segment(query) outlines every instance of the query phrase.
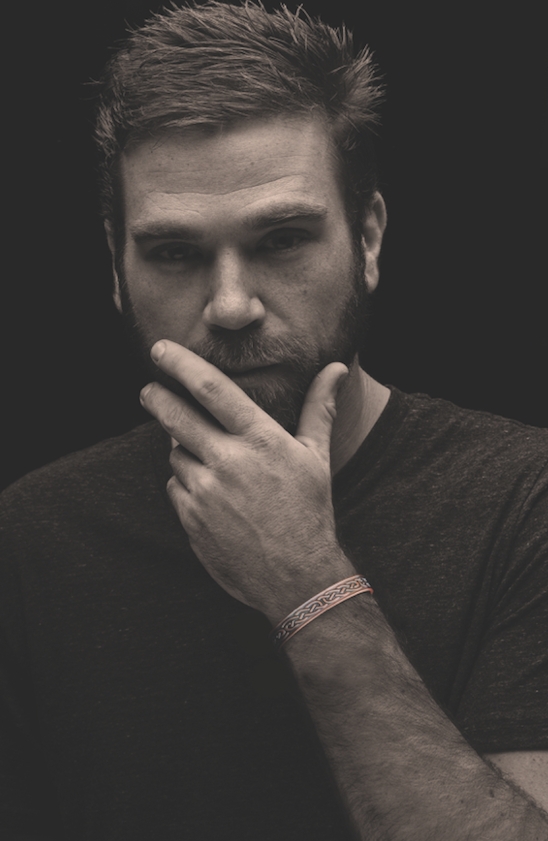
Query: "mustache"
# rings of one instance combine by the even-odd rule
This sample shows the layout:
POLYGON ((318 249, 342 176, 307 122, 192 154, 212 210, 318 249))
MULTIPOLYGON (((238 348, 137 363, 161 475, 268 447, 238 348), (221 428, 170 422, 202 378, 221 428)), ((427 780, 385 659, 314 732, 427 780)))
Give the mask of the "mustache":
POLYGON ((189 349, 225 373, 233 370, 267 366, 277 364, 289 365, 295 373, 306 373, 310 368, 311 359, 317 357, 317 349, 311 342, 295 336, 279 337, 270 337, 251 332, 243 335, 209 336, 190 345, 189 349))

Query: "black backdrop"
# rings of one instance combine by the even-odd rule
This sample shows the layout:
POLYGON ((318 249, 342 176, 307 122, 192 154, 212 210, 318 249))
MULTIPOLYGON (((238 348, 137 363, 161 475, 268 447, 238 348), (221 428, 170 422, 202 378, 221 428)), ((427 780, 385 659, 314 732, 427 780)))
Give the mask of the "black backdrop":
MULTIPOLYGON (((381 158, 383 191, 388 205, 389 224, 367 339, 367 368, 374 377, 409 391, 421 391, 537 425, 548 426, 547 368, 548 352, 545 293, 548 276, 545 257, 548 192, 546 149, 546 95, 542 3, 524 2, 497 3, 323 2, 312 0, 305 7, 334 25, 344 19, 362 43, 370 43, 385 75, 389 95, 383 111, 381 158)), ((13 114, 5 134, 12 144, 5 158, 5 192, 9 223, 4 252, 3 309, 3 484, 59 456, 125 430, 146 419, 138 403, 139 379, 127 354, 110 296, 110 268, 95 196, 91 93, 86 81, 99 75, 112 43, 123 35, 125 20, 137 24, 162 4, 149 0, 79 0, 75 2, 19 4, 5 28, 5 43, 15 48, 7 91, 15 93, 13 114)))

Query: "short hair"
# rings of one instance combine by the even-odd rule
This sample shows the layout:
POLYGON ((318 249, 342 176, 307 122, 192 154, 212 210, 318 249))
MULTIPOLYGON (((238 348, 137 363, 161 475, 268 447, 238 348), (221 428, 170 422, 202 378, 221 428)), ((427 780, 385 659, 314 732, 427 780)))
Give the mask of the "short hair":
POLYGON ((100 197, 102 214, 116 229, 123 217, 118 177, 120 154, 127 148, 163 130, 192 127, 210 131, 252 119, 286 115, 319 115, 331 134, 345 206, 351 226, 356 232, 377 188, 378 177, 372 136, 378 120, 376 107, 382 96, 382 87, 368 47, 355 52, 352 33, 343 25, 337 30, 310 16, 300 7, 294 14, 284 6, 269 13, 259 0, 235 6, 211 0, 203 4, 173 5, 152 16, 142 27, 133 30, 108 64, 102 79, 95 133, 99 154, 100 197))

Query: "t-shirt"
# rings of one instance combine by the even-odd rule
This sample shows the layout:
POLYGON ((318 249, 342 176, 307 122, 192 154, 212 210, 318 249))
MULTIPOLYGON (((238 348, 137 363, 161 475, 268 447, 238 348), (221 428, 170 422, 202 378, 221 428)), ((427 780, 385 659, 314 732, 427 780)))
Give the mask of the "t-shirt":
MULTIPOLYGON (((224 841, 350 840, 346 819, 314 731, 285 662, 270 653, 267 619, 227 595, 210 577, 194 554, 167 497, 169 439, 155 421, 65 458, 22 479, 5 493, 1 518, 6 528, 0 584, 6 777, 1 805, 14 837, 104 841, 224 841)), ((358 451, 333 479, 333 496, 339 540, 358 570, 369 578, 381 607, 399 635, 403 648, 434 696, 480 753, 548 748, 547 687, 548 432, 480 412, 462 410, 445 401, 393 390, 386 408, 358 451)))

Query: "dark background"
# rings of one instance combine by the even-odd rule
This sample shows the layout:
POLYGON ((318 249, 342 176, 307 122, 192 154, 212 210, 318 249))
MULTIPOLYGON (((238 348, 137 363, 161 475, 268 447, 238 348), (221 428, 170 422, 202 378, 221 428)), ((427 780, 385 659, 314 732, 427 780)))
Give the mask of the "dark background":
MULTIPOLYGON (((362 44, 369 42, 385 75, 389 95, 383 111, 381 158, 383 192, 388 206, 389 224, 381 266, 381 281, 370 319, 366 367, 375 378, 408 391, 421 391, 540 426, 548 426, 546 304, 545 300, 548 182, 545 102, 547 95, 542 3, 500 3, 322 2, 311 0, 305 7, 335 26, 344 18, 362 44)), ((19 4, 5 27, 5 45, 15 48, 8 89, 14 95, 13 118, 5 131, 11 146, 4 158, 8 231, 5 243, 2 293, 3 385, 3 484, 61 455, 123 431, 146 419, 138 403, 139 380, 124 346, 119 321, 110 298, 110 265, 97 208, 91 128, 94 107, 87 81, 99 76, 112 44, 123 35, 125 20, 137 24, 162 4, 137 0, 81 0, 74 2, 19 4)))

